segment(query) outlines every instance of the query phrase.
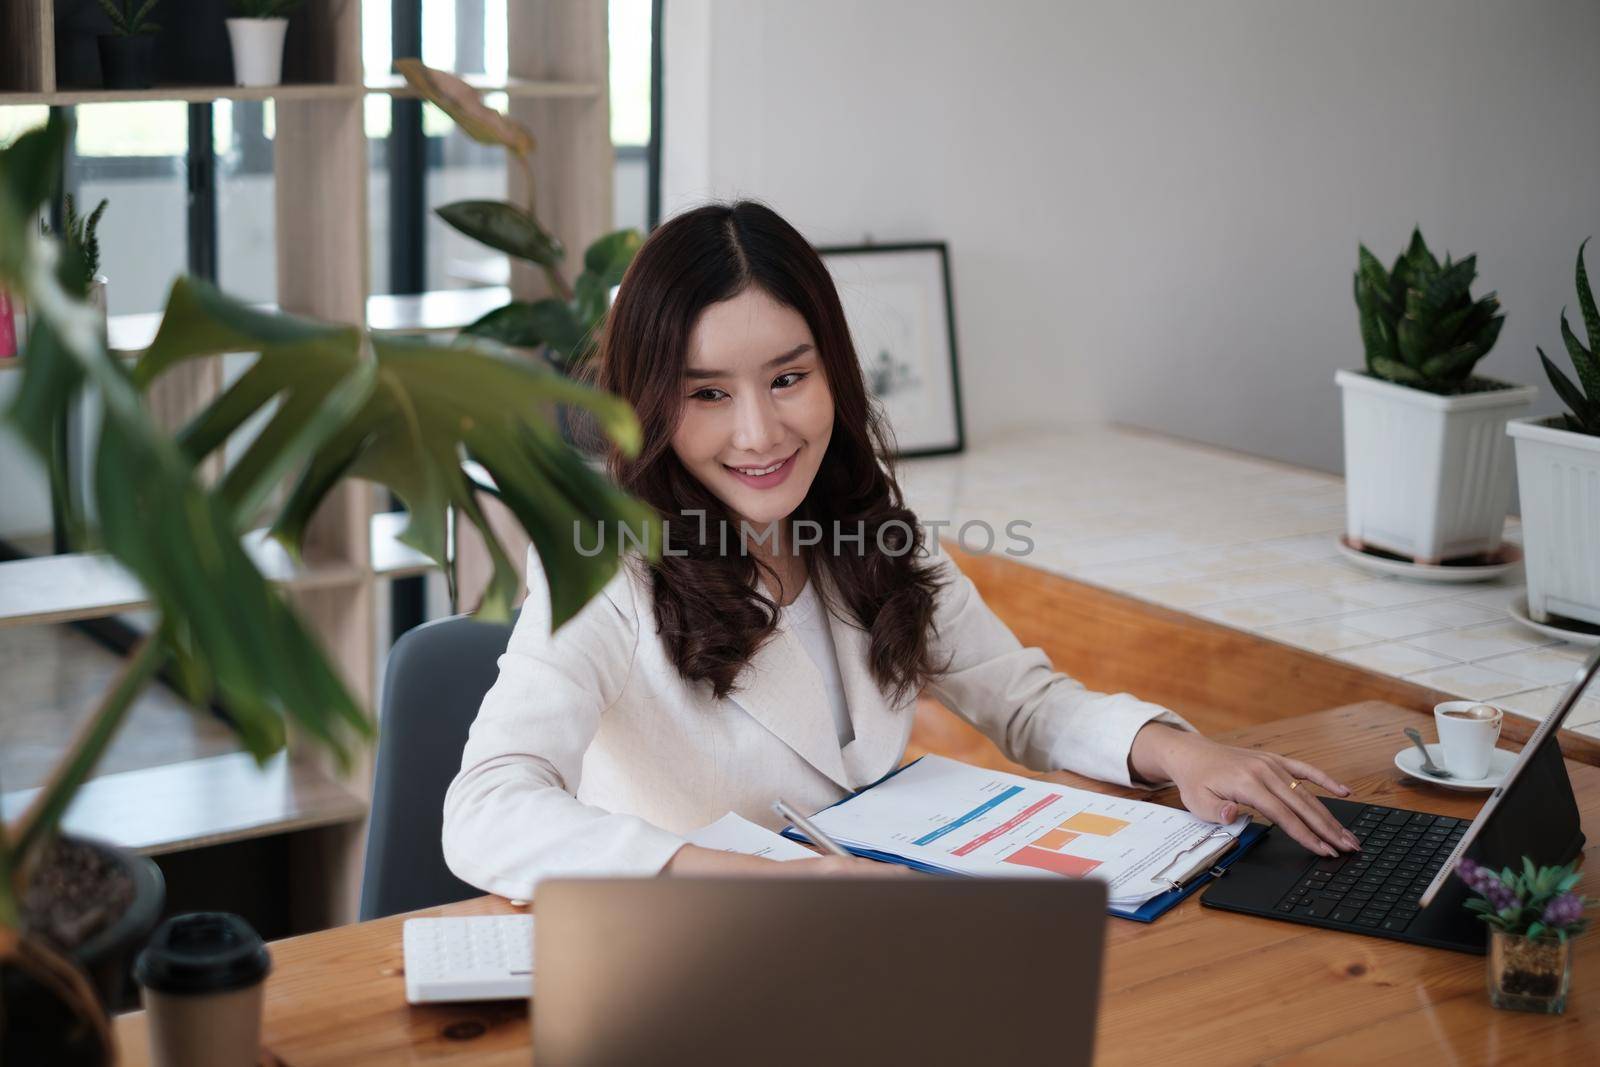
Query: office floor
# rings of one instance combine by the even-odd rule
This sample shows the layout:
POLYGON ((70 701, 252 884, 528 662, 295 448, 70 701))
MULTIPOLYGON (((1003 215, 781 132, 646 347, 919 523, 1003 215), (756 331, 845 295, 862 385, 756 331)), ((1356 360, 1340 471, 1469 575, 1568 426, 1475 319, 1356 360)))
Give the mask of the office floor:
MULTIPOLYGON (((121 663, 120 658, 68 625, 0 628, 0 791, 11 792, 40 785, 70 739, 110 685, 121 663)), ((240 747, 229 729, 206 712, 196 713, 167 687, 153 683, 137 701, 95 774, 134 770, 234 751, 240 747)))

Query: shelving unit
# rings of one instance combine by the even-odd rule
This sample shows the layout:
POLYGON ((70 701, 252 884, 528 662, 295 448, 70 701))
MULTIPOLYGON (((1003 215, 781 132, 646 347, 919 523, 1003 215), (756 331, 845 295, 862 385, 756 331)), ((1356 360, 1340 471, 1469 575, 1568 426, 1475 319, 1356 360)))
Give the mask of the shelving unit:
MULTIPOLYGON (((275 156, 277 307, 330 322, 366 322, 383 329, 444 330, 461 326, 514 295, 523 300, 546 295, 540 275, 514 269, 510 287, 416 296, 372 296, 368 276, 368 151, 362 116, 368 94, 413 95, 391 72, 362 70, 360 0, 310 3, 292 18, 285 56, 285 85, 267 90, 190 84, 130 92, 57 86, 53 0, 8 0, 0 9, 0 107, 146 101, 274 100, 276 108, 275 156)), ((289 883, 305 927, 353 919, 360 880, 365 796, 370 795, 370 766, 364 762, 342 786, 314 748, 296 741, 279 765, 260 771, 247 759, 198 760, 90 784, 68 822, 75 830, 123 840, 148 851, 170 851, 275 834, 291 834, 289 883), (148 825, 183 824, 178 836, 140 835, 139 805, 186 805, 183 815, 151 811, 148 825), (245 798, 239 803, 197 803, 196 781, 208 797, 245 798), (295 800, 274 810, 270 801, 292 785, 295 800)), ((511 113, 531 127, 538 141, 539 210, 569 251, 568 275, 577 274, 582 248, 612 226, 612 158, 609 129, 607 6, 604 0, 518 0, 508 6, 509 78, 467 78, 481 91, 506 93, 511 113)), ((256 535, 246 542, 338 663, 350 688, 370 708, 376 693, 375 592, 386 579, 428 571, 430 561, 395 540, 403 518, 376 513, 370 486, 348 484, 330 498, 311 525, 304 562, 295 566, 256 535)), ((111 561, 94 555, 63 555, 0 564, 0 627, 92 619, 148 607, 138 583, 111 561)), ((152 393, 152 409, 174 427, 221 390, 221 373, 214 360, 168 372, 152 393)), ((122 316, 109 324, 112 347, 131 356, 154 336, 160 315, 122 316)), ((464 590, 487 575, 481 544, 463 537, 459 550, 464 590)), ((521 173, 508 165, 509 193, 524 196, 521 173)), ((19 363, 0 361, 0 374, 19 363)))

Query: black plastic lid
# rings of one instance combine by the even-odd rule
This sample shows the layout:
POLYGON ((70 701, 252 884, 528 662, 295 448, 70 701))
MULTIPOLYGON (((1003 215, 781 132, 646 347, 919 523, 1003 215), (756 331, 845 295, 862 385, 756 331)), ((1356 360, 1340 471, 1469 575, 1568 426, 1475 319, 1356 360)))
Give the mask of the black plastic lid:
POLYGON ((258 935, 244 919, 230 913, 202 912, 171 917, 157 929, 135 963, 134 976, 142 987, 167 994, 197 994, 225 992, 252 986, 270 972, 270 954, 258 935))

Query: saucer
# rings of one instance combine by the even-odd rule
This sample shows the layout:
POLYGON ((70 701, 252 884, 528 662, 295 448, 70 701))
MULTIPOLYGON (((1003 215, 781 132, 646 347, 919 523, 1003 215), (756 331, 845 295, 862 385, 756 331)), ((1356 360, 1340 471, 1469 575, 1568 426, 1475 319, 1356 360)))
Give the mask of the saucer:
MULTIPOLYGON (((1489 791, 1501 784, 1516 761, 1518 753, 1496 748, 1491 756, 1489 775, 1482 778, 1467 780, 1454 778, 1446 779, 1425 773, 1421 769, 1422 757, 1414 745, 1409 744, 1396 754, 1394 761, 1396 766, 1407 775, 1445 788, 1463 791, 1489 791)), ((1436 743, 1426 745, 1430 758, 1435 765, 1444 765, 1442 745, 1436 743)))
POLYGON ((1357 548, 1342 534, 1336 543, 1339 553, 1356 566, 1373 573, 1430 582, 1461 583, 1487 581, 1505 574, 1521 563, 1524 553, 1519 545, 1506 541, 1496 553, 1468 557, 1439 564, 1421 564, 1378 548, 1371 547, 1357 548))
POLYGON ((1552 616, 1549 622, 1539 622, 1533 619, 1529 613, 1526 595, 1518 598, 1509 606, 1510 615, 1518 622, 1542 634, 1578 645, 1591 647, 1600 646, 1600 626, 1559 616, 1552 616))

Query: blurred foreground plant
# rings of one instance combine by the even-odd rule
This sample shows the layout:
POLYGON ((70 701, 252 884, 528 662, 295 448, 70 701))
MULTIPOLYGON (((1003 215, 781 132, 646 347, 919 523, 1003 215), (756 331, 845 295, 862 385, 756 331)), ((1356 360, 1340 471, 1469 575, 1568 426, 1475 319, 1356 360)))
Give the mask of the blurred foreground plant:
MULTIPOLYGON (((615 573, 616 555, 584 556, 576 544, 593 544, 596 524, 628 523, 654 552, 659 536, 649 509, 619 491, 566 446, 543 415, 555 402, 585 408, 624 452, 638 449, 638 426, 627 405, 485 342, 445 343, 390 337, 251 308, 194 279, 175 282, 157 337, 130 373, 105 349, 98 318, 73 285, 83 261, 38 229, 39 211, 58 186, 68 127, 55 111, 47 124, 0 152, 0 287, 22 294, 30 310, 20 387, 4 418, 62 485, 54 442, 70 411, 90 390, 100 397, 104 414, 90 482, 103 549, 139 579, 158 619, 28 808, 0 831, 0 964, 19 968, 46 988, 69 990, 79 1012, 97 1014, 92 992, 65 959, 29 939, 19 901, 30 874, 77 789, 88 778, 142 687, 170 660, 190 700, 221 699, 245 747, 260 761, 285 747, 289 723, 347 767, 354 746, 370 737, 372 726, 315 639, 241 546, 241 537, 281 485, 289 487, 270 532, 297 556, 314 512, 341 480, 354 477, 386 486, 406 504, 411 516, 401 539, 451 572, 446 535, 452 509, 480 529, 494 568, 479 610, 486 618, 505 619, 520 588, 516 570, 479 507, 480 492, 496 498, 514 515, 543 558, 555 626, 572 616, 615 573), (259 353, 247 371, 171 437, 153 421, 141 392, 176 365, 229 352, 259 353), (196 470, 265 420, 215 485, 203 485, 196 470), (465 473, 469 461, 493 480, 483 485, 465 473)), ((83 545, 85 518, 71 508, 73 494, 59 494, 73 544, 83 545)))

